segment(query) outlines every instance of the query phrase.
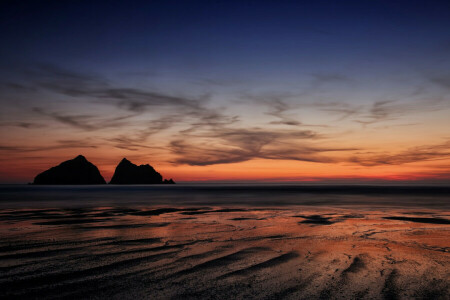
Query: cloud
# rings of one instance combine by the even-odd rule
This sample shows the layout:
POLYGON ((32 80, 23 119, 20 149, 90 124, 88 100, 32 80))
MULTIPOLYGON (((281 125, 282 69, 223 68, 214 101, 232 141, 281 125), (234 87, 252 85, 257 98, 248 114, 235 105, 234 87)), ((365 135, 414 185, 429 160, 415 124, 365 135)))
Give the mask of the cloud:
POLYGON ((396 165, 418 162, 426 161, 450 159, 450 141, 446 142, 441 144, 431 145, 427 145, 416 147, 410 148, 406 150, 399 153, 393 154, 374 154, 355 156, 349 158, 349 162, 364 166, 396 165))
POLYGON ((258 128, 245 129, 239 128, 217 128, 213 131, 197 135, 192 135, 188 136, 183 139, 176 139, 170 142, 169 148, 177 157, 173 162, 176 164, 184 164, 200 166, 229 163, 241 162, 259 158, 262 159, 271 159, 292 160, 316 162, 333 162, 336 160, 323 153, 334 151, 345 151, 356 150, 349 148, 324 148, 307 146, 306 141, 320 139, 320 135, 313 131, 307 130, 266 130, 258 128))
POLYGON ((115 107, 121 111, 126 111, 130 114, 119 116, 92 113, 76 114, 57 111, 52 111, 38 107, 33 108, 33 112, 52 119, 62 124, 86 131, 93 131, 108 128, 121 128, 120 133, 107 136, 103 139, 115 147, 131 151, 137 151, 141 149, 160 149, 160 146, 147 146, 149 137, 153 135, 176 126, 181 134, 195 133, 199 131, 210 131, 230 125, 239 121, 238 117, 225 114, 223 108, 213 108, 206 106, 210 96, 206 95, 192 97, 176 96, 154 91, 141 89, 115 86, 106 79, 97 75, 74 72, 53 65, 40 65, 32 69, 33 81, 38 87, 62 95, 79 98, 86 101, 97 104, 99 103, 115 107))
POLYGON ((206 99, 191 99, 166 95, 160 93, 144 91, 143 90, 127 88, 108 88, 110 89, 99 90, 89 94, 100 99, 116 100, 116 103, 118 107, 134 112, 141 112, 147 108, 153 106, 183 107, 189 109, 197 109, 200 107, 200 103, 206 99))
POLYGON ((338 82, 342 82, 347 83, 352 81, 349 77, 340 73, 314 73, 310 75, 313 77, 313 85, 316 86, 328 83, 338 82))
POLYGON ((319 72, 310 74, 311 79, 309 82, 308 86, 305 87, 300 95, 304 97, 308 96, 312 96, 323 93, 334 93, 336 88, 342 86, 347 87, 355 82, 353 79, 341 73, 335 72, 319 72))
POLYGON ((312 105, 319 108, 319 110, 331 113, 341 115, 334 121, 338 122, 360 113, 362 109, 362 106, 357 106, 342 102, 332 102, 322 103, 318 102, 320 103, 315 103, 312 105))
POLYGON ((217 79, 205 78, 201 78, 193 81, 193 83, 199 85, 207 87, 227 87, 231 86, 242 85, 243 81, 242 80, 234 79, 217 79))
POLYGON ((3 88, 17 92, 22 92, 26 93, 31 92, 35 92, 36 90, 36 88, 28 86, 27 86, 23 84, 12 82, 7 82, 5 83, 1 83, 1 85, 3 88))
POLYGON ((104 78, 98 75, 71 71, 52 64, 37 64, 30 67, 24 71, 30 78, 31 82, 38 87, 43 88, 58 93, 74 97, 85 96, 94 91, 100 89, 109 87, 109 82, 104 78))
POLYGON ((194 166, 204 166, 209 165, 240 162, 248 160, 256 156, 252 149, 241 149, 243 148, 234 149, 230 148, 226 149, 216 146, 199 145, 189 144, 182 140, 175 140, 170 142, 169 147, 174 154, 179 157, 173 163, 180 164, 186 164, 194 166))
POLYGON ((87 120, 88 120, 93 117, 90 115, 66 115, 53 112, 47 112, 40 108, 36 107, 31 110, 36 113, 47 116, 61 123, 68 125, 85 130, 95 130, 95 127, 90 125, 91 124, 87 124, 87 120))
POLYGON ((405 112, 401 109, 406 107, 400 104, 396 105, 393 103, 396 101, 387 100, 385 101, 377 101, 373 103, 371 107, 366 114, 360 116, 361 119, 354 120, 355 122, 360 123, 364 125, 367 125, 382 121, 394 120, 395 119, 394 115, 399 115, 403 112, 405 112))
POLYGON ((448 74, 443 74, 431 76, 429 78, 432 83, 436 84, 441 87, 448 89, 450 89, 450 73, 448 74))
POLYGON ((437 111, 443 109, 448 109, 448 101, 441 99, 427 99, 425 100, 420 100, 404 102, 393 100, 377 101, 372 104, 368 111, 360 113, 359 118, 354 120, 354 121, 364 125, 368 125, 381 122, 397 120, 414 113, 423 113, 437 111))
MULTIPOLYGON (((186 111, 182 110, 156 119, 146 120, 140 123, 138 128, 135 129, 126 134, 121 134, 117 136, 106 139, 116 147, 133 151, 137 151, 141 148, 156 148, 146 146, 149 137, 176 126, 178 126, 178 134, 186 135, 191 134, 195 134, 199 132, 213 132, 217 129, 223 128, 239 121, 238 116, 228 116, 217 111, 219 109, 212 109, 202 107, 191 111, 186 111)), ((171 132, 171 134, 176 134, 176 130, 175 132, 171 132)))
POLYGON ((180 121, 179 116, 175 115, 170 116, 165 116, 157 119, 151 120, 147 120, 139 127, 143 127, 143 129, 136 129, 129 133, 125 134, 121 134, 117 136, 105 139, 112 143, 115 147, 132 151, 137 151, 142 148, 149 149, 159 149, 162 147, 149 146, 145 144, 145 143, 149 137, 164 130, 171 128, 175 124, 180 121))
MULTIPOLYGON (((235 116, 227 116, 218 108, 210 108, 206 105, 209 99, 209 95, 204 95, 193 97, 176 96, 154 91, 141 89, 115 86, 106 79, 101 76, 70 71, 53 65, 41 64, 33 68, 29 73, 33 75, 32 80, 38 87, 55 93, 78 98, 89 102, 115 106, 116 108, 130 112, 130 115, 115 117, 102 117, 91 114, 82 114, 76 115, 59 112, 50 112, 41 108, 34 108, 33 111, 51 118, 56 121, 82 130, 91 131, 109 127, 115 127, 127 125, 124 120, 135 116, 147 114, 163 116, 155 120, 151 120, 147 122, 139 122, 144 128, 126 139, 141 143, 149 136, 159 131, 167 129, 178 123, 183 123, 187 126, 186 131, 192 131, 205 126, 216 126, 234 123, 239 119, 235 116)), ((117 136, 115 141, 125 140, 122 136, 117 136)))
POLYGON ((108 104, 113 104, 120 108, 136 113, 141 113, 146 109, 153 106, 170 107, 182 107, 190 109, 198 109, 203 102, 208 99, 207 95, 197 99, 192 99, 185 97, 169 95, 157 92, 134 88, 113 86, 111 82, 105 78, 99 75, 71 71, 51 64, 39 64, 29 69, 27 73, 36 86, 55 93, 73 97, 81 97, 84 99, 96 100, 101 103, 108 104))
POLYGON ((0 123, 0 126, 6 126, 19 127, 27 129, 31 129, 38 128, 46 127, 46 125, 37 123, 27 122, 22 122, 18 121, 20 122, 6 122, 0 123))
POLYGON ((128 123, 123 121, 134 116, 135 115, 130 115, 114 117, 110 117, 103 119, 93 115, 71 115, 55 112, 48 112, 41 108, 36 107, 32 109, 33 112, 49 117, 54 120, 63 124, 71 126, 82 130, 91 131, 103 129, 113 127, 119 127, 127 124, 128 123))
POLYGON ((87 148, 97 148, 97 146, 88 141, 78 140, 59 140, 54 144, 46 146, 30 146, 8 145, 0 145, 0 151, 8 152, 13 153, 25 153, 30 152, 47 151, 61 149, 87 148))
POLYGON ((111 142, 116 148, 122 149, 130 151, 138 151, 144 149, 162 149, 162 147, 149 146, 142 141, 143 142, 138 142, 139 139, 131 138, 124 135, 123 135, 116 137, 112 138, 108 138, 107 141, 111 142))
POLYGON ((336 121, 337 122, 347 119, 365 126, 377 123, 392 121, 398 120, 413 113, 422 113, 435 111, 448 108, 448 103, 442 99, 427 99, 425 100, 404 101, 394 100, 382 100, 373 102, 368 105, 358 105, 342 102, 334 102, 316 103, 310 104, 314 107, 316 107, 320 110, 334 114, 340 115, 336 121))
POLYGON ((291 103, 299 96, 287 93, 270 93, 256 94, 246 93, 240 97, 254 102, 258 105, 263 105, 267 108, 266 115, 273 116, 279 120, 267 122, 268 124, 277 125, 281 125, 303 127, 328 127, 328 125, 320 125, 306 124, 300 121, 297 115, 293 112, 299 109, 306 107, 306 105, 298 103, 291 103))
POLYGON ((273 121, 269 123, 272 124, 276 124, 294 126, 298 126, 303 125, 302 122, 301 122, 297 120, 293 117, 286 114, 286 112, 292 109, 292 106, 289 105, 278 97, 274 97, 274 98, 266 102, 266 104, 269 108, 269 111, 265 114, 273 116, 279 119, 279 121, 273 121))
POLYGON ((383 121, 394 120, 403 113, 407 106, 406 104, 398 104, 394 101, 390 100, 384 101, 375 101, 368 107, 361 105, 353 105, 348 103, 342 102, 317 103, 313 105, 317 107, 322 111, 340 115, 336 121, 337 122, 352 117, 354 122, 360 123, 364 126, 383 121))

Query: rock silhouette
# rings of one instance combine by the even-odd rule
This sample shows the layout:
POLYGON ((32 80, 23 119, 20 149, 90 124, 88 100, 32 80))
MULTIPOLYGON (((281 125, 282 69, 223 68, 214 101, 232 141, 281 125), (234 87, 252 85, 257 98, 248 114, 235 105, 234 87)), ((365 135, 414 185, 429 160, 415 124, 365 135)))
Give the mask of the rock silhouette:
POLYGON ((156 171, 153 167, 148 164, 138 166, 132 163, 125 158, 117 165, 114 174, 109 184, 174 184, 172 179, 168 180, 166 179, 163 181, 162 175, 156 171))
POLYGON ((63 185, 65 184, 70 185, 93 184, 106 184, 106 182, 95 165, 90 163, 84 156, 80 155, 73 159, 63 162, 59 165, 51 168, 37 175, 34 179, 33 184, 40 185, 63 185))

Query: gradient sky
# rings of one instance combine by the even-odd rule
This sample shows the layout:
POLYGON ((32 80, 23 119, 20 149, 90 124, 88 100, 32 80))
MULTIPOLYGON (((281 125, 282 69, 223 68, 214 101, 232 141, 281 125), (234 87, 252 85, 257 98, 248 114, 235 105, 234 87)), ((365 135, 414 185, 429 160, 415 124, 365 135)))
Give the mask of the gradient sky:
POLYGON ((450 183, 450 1, 70 1, 2 1, 0 5, 0 166, 0 183, 30 182, 36 174, 60 162, 82 154, 97 166, 108 182, 116 165, 124 157, 137 164, 150 163, 165 176, 180 181, 317 181, 366 182, 372 180, 412 180, 450 183))

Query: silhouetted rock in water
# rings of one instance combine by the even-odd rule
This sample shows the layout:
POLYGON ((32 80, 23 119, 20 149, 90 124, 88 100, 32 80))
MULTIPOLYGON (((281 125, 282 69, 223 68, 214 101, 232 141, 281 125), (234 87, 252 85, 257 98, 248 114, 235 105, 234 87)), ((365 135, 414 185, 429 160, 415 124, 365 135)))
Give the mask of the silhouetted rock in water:
POLYGON ((174 179, 168 179, 170 180, 164 179, 163 184, 174 184, 176 183, 172 180, 174 179))
POLYGON ((33 184, 40 185, 61 185, 65 184, 70 185, 93 184, 106 184, 106 182, 95 165, 86 160, 84 156, 80 155, 73 159, 66 161, 39 174, 35 178, 33 184))
POLYGON ((125 158, 118 164, 118 165, 112 178, 109 184, 153 184, 174 183, 172 179, 163 181, 161 174, 154 170, 154 168, 148 164, 138 166, 132 163, 125 158))

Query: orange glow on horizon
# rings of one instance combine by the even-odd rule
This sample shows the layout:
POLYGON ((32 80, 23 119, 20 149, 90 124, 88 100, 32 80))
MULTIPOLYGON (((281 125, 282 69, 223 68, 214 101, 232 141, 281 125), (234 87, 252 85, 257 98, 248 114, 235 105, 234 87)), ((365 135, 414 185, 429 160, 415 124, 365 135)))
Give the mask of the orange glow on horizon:
MULTIPOLYGON (((401 165, 387 165, 367 167, 357 166, 346 163, 322 163, 282 160, 274 160, 258 159, 237 163, 202 166, 179 165, 133 158, 127 156, 134 164, 150 164, 167 179, 172 178, 177 182, 205 182, 212 181, 235 182, 316 182, 326 181, 345 182, 390 181, 450 180, 450 175, 443 169, 441 173, 436 173, 432 167, 442 166, 442 161, 434 162, 413 163, 401 165)), ((33 178, 39 173, 68 159, 71 159, 77 155, 67 156, 60 154, 52 159, 44 160, 29 159, 26 164, 18 163, 12 160, 3 163, 7 172, 0 172, 0 179, 5 182, 12 182, 21 183, 32 182, 33 178)), ((126 156, 108 157, 98 157, 93 153, 85 154, 87 159, 98 167, 105 180, 109 182, 119 161, 126 156)))

